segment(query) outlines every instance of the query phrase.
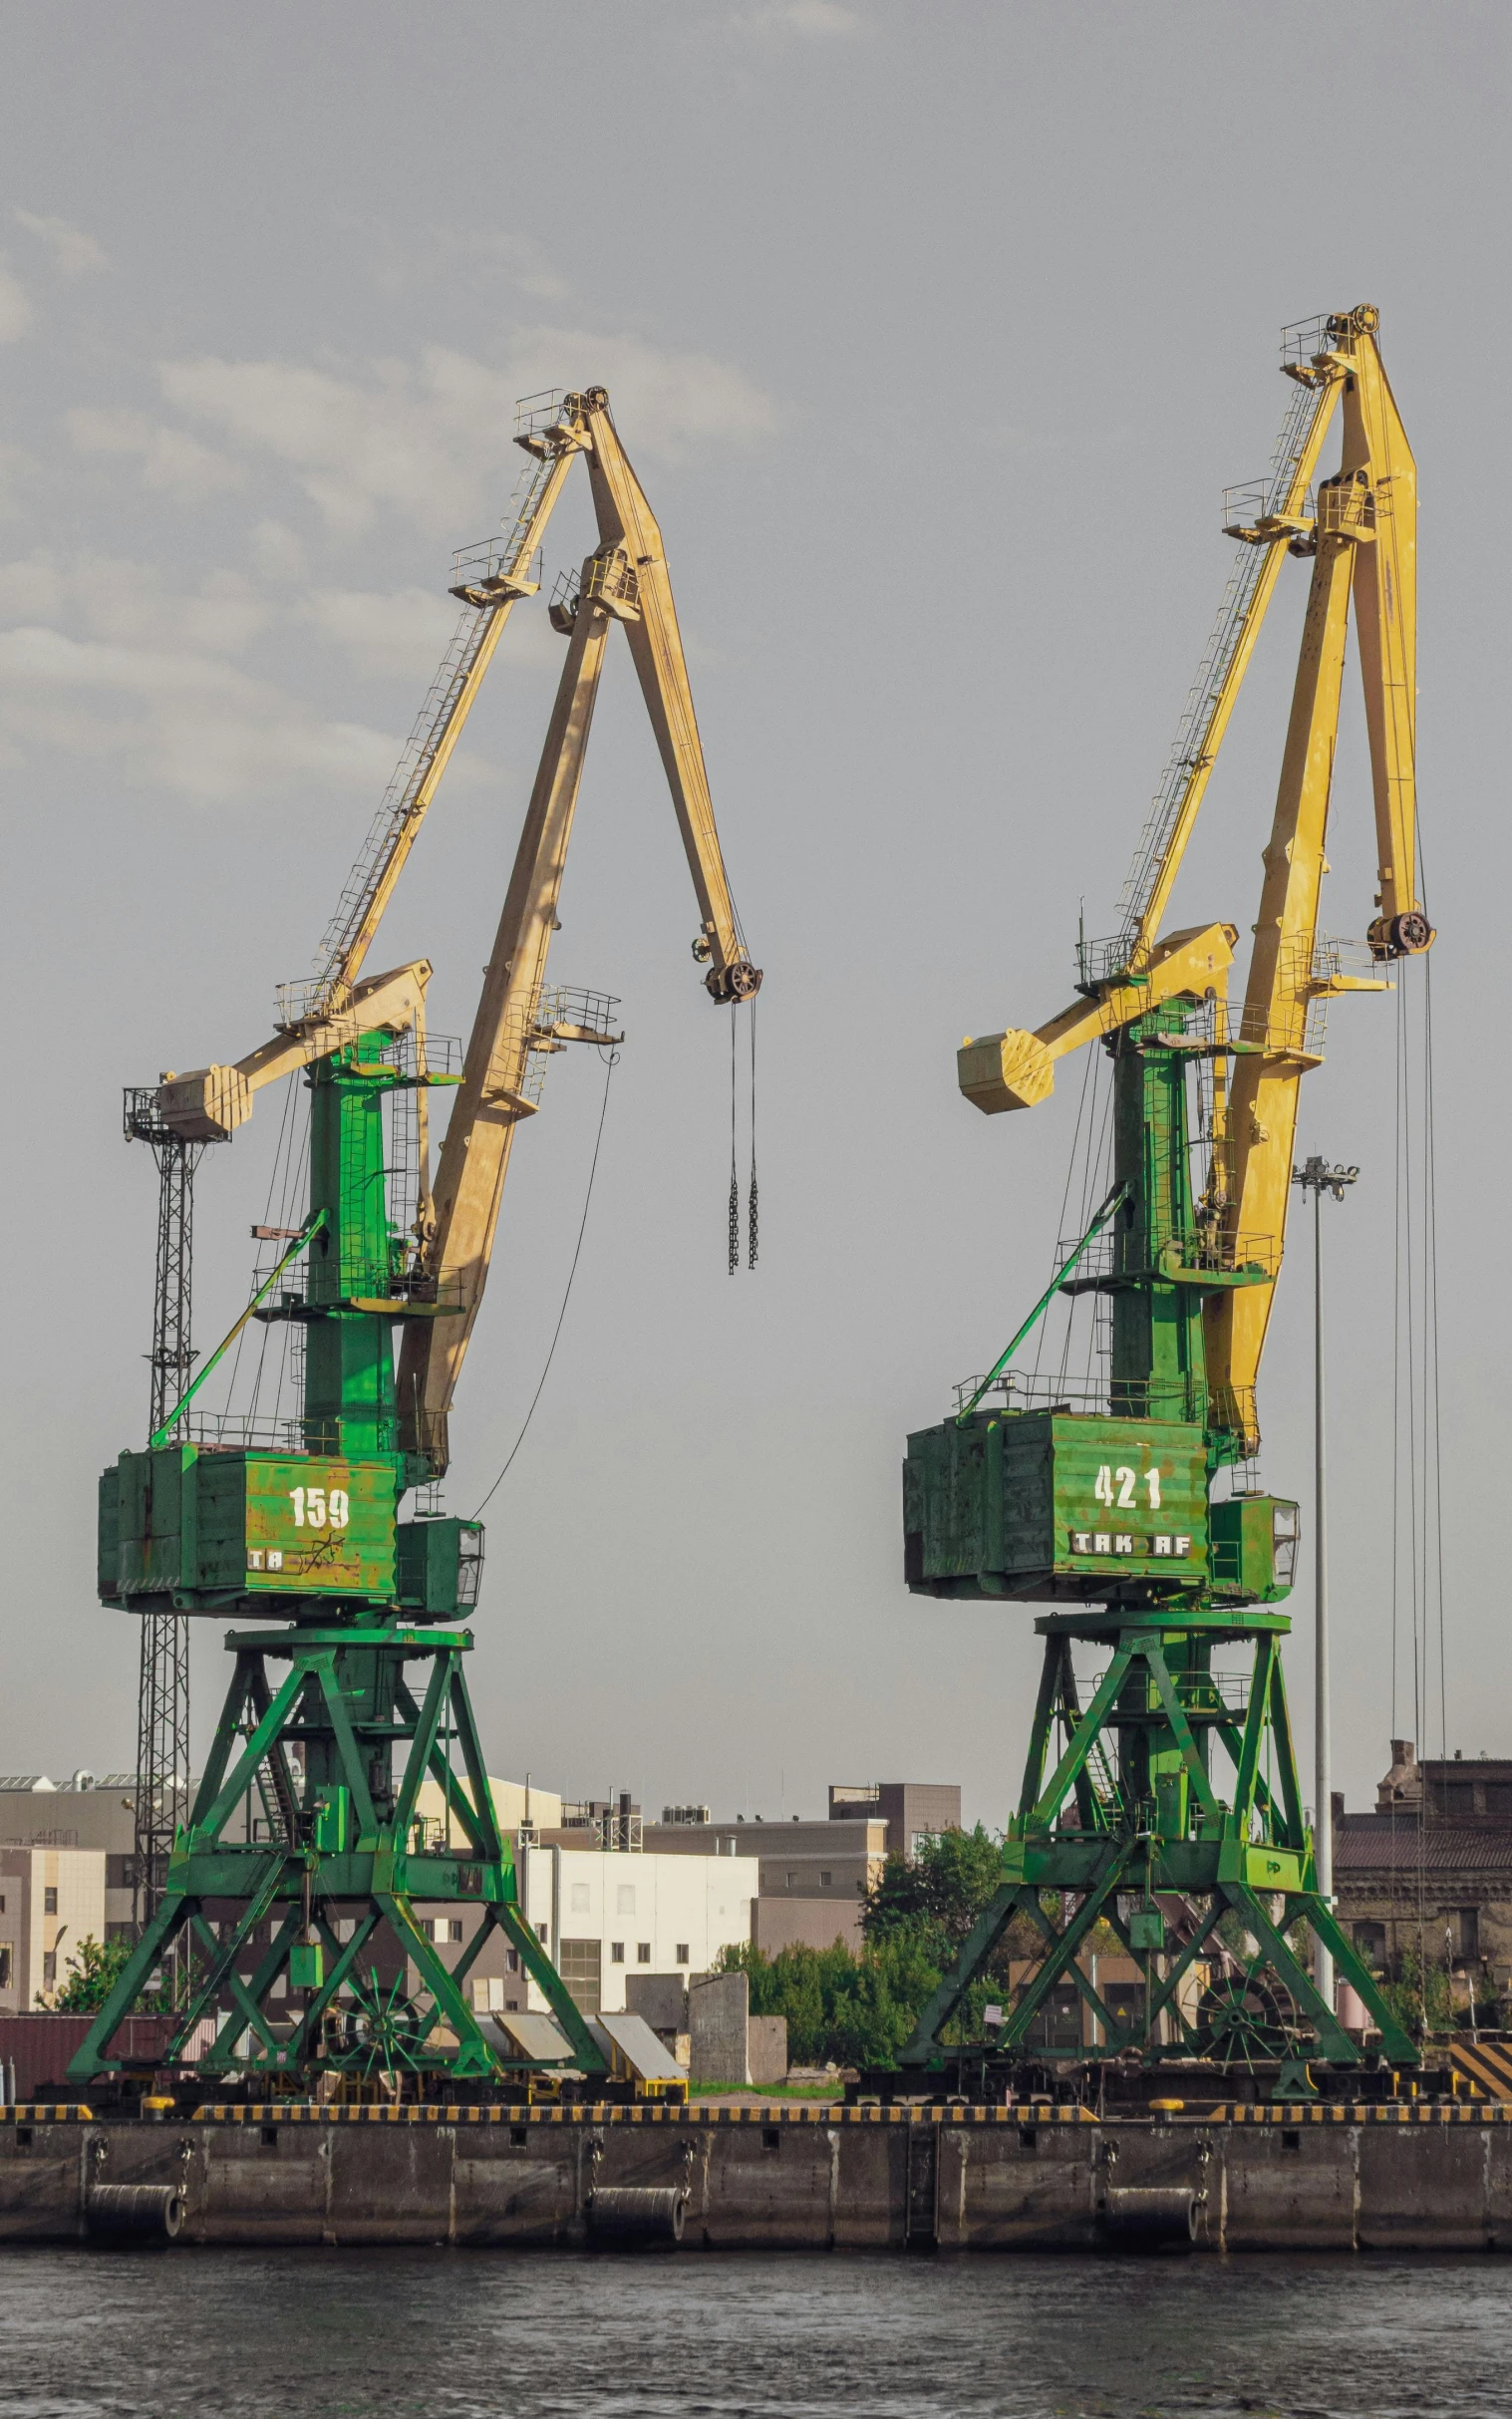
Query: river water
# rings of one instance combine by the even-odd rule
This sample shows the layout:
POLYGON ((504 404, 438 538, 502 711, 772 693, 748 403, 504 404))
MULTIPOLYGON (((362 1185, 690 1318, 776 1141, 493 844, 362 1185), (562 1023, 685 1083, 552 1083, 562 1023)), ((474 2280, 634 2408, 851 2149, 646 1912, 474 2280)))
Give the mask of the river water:
POLYGON ((11 2419, 1229 2419, 1249 2413, 1315 2419, 1512 2413, 1512 2266, 1498 2259, 955 2258, 195 2251, 157 2253, 36 2250, 0 2252, 0 2414, 11 2419))

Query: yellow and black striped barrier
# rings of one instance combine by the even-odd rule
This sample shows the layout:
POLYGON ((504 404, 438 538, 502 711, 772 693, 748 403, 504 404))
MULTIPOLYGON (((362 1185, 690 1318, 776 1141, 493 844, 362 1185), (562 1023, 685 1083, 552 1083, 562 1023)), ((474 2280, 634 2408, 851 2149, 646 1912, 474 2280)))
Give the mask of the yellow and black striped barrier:
POLYGON ((545 2127, 583 2125, 677 2126, 981 2124, 1093 2123, 1093 2113, 1081 2107, 858 2106, 823 2103, 700 2107, 653 2103, 585 2103, 539 2107, 442 2104, 330 2104, 284 2101, 267 2103, 203 2103, 194 2112, 194 2121, 230 2125, 299 2124, 501 2125, 545 2127))
POLYGON ((1493 2043, 1473 2045, 1458 2043, 1450 2051, 1451 2063, 1456 2072, 1500 2102, 1512 2104, 1512 2045, 1493 2043))
MULTIPOLYGON (((719 2128, 783 2125, 1024 2127, 1028 2125, 1148 2124, 1151 2117, 1138 2112, 1098 2118, 1092 2110, 1076 2105, 846 2106, 838 2103, 767 2104, 705 2107, 658 2103, 585 2103, 537 2107, 465 2104, 331 2104, 279 2100, 261 2103, 203 2103, 191 2113, 193 2122, 233 2126, 268 2125, 512 2126, 545 2127, 602 2126, 719 2128)), ((1499 2125, 1512 2123, 1512 2098, 1503 2099, 1307 2103, 1229 2103, 1156 2114, 1164 2124, 1267 2127, 1499 2125)), ((94 2110, 84 2103, 0 2104, 0 2124, 94 2122, 94 2110)))

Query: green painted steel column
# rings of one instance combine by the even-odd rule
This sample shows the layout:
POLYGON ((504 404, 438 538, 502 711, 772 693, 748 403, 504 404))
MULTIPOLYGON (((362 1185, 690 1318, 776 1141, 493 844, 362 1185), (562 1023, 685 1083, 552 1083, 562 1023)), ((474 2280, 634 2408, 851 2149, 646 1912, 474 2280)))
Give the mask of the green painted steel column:
POLYGON ((390 1322, 372 1313, 336 1307, 356 1299, 381 1299, 390 1295, 395 1237, 388 1215, 384 1105, 396 1077, 381 1059, 384 1036, 364 1036, 353 1048, 317 1063, 311 1074, 311 1208, 327 1211, 309 1254, 309 1302, 312 1312, 327 1308, 308 1322, 305 1395, 306 1438, 309 1449, 362 1455, 391 1452, 396 1440, 394 1368, 390 1322))

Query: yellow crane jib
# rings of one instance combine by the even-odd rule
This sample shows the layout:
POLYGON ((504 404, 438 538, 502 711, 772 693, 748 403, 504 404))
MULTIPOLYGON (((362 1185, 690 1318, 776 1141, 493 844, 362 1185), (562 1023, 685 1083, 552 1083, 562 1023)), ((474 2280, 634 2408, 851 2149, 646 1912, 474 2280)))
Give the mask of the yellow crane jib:
POLYGON ((295 1022, 241 1060, 164 1077, 154 1097, 160 1120, 188 1142, 225 1139, 250 1117, 256 1090, 351 1044, 363 1033, 381 1031, 397 1035, 424 1021, 425 989, 432 971, 429 961, 417 961, 406 967, 364 981, 350 991, 344 1008, 295 1022))
MULTIPOLYGON (((606 390, 597 386, 566 398, 557 417, 519 437, 527 453, 569 445, 586 457, 599 542, 550 606, 551 625, 568 641, 565 660, 465 1057, 461 1083, 441 1152, 434 1187, 434 1221, 424 1245, 427 1272, 461 1305, 458 1316, 406 1332, 397 1384, 404 1442, 440 1475, 448 1466, 450 1410, 486 1282, 515 1129, 532 1111, 529 1062, 542 1044, 541 1008, 550 946, 598 689, 612 631, 624 631, 666 774, 702 919, 693 947, 711 997, 723 1005, 751 999, 760 986, 730 893, 660 528, 614 428, 606 390)), ((580 1028, 557 1022, 550 1040, 611 1043, 609 1026, 590 1022, 580 1028)))

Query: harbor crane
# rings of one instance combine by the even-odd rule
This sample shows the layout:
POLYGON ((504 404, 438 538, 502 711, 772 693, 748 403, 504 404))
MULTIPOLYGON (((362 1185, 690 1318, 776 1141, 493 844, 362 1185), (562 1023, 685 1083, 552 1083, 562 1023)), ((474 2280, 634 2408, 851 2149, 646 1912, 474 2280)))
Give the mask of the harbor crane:
POLYGON ((535 1981, 566 2038, 555 2063, 603 2079, 606 2060, 523 1908, 514 1854, 493 1806, 463 1667, 472 1635, 453 1626, 476 1606, 484 1545, 479 1523, 400 1506, 447 1471, 452 1400, 486 1283, 514 1129, 536 1111, 546 1058, 571 1043, 616 1044, 612 998, 546 985, 547 959, 598 685, 612 628, 625 629, 673 796, 700 912, 693 952, 712 1000, 734 1007, 760 987, 729 891, 660 529, 619 439, 602 386, 522 405, 518 438, 531 462, 509 527, 455 560, 458 627, 323 941, 313 981, 281 990, 275 1035, 244 1058, 165 1078, 152 1104, 159 1122, 191 1144, 235 1132, 267 1083, 302 1069, 310 1091, 309 1204, 297 1228, 253 1231, 280 1248, 244 1311, 141 1450, 125 1451, 101 1479, 99 1593, 107 1606, 231 1618, 232 1682, 193 1805, 172 1846, 163 1894, 69 2071, 77 2079, 121 2071, 116 2037, 161 1960, 176 1950, 189 1970, 165 2060, 220 2083, 330 2076, 338 2090, 451 2088, 463 2077, 523 2091, 531 2066, 470 2003, 467 1977, 493 1935, 502 1935, 509 1969, 535 1981), (367 955, 514 604, 539 590, 533 568, 550 514, 577 456, 587 463, 599 542, 549 608, 568 650, 461 1070, 438 1065, 426 1042, 427 960, 368 976, 367 955), (262 1433, 197 1422, 189 1406, 249 1320, 286 1324, 303 1342, 299 1415, 262 1433), (461 1956, 448 1965, 417 1903, 474 1919, 461 1956), (457 1093, 431 1186, 426 1103, 442 1083, 457 1093), (408 1096, 419 1130, 407 1194, 392 1141, 394 1107, 408 1096), (440 1825, 419 1810, 427 1781, 441 1793, 440 1825))
POLYGON ((970 1991, 1014 1923, 1041 1947, 993 2045, 998 2056, 1273 2063, 1284 2097, 1309 2092, 1308 2059, 1354 2070, 1364 2052, 1320 1993, 1295 1943, 1299 1923, 1330 1952, 1393 2061, 1418 2055, 1324 1897, 1299 1783, 1280 1660, 1298 1538, 1297 1504, 1259 1491, 1257 1380, 1283 1250, 1301 1080, 1322 1058, 1324 1014, 1331 999, 1391 988, 1391 968, 1434 940, 1418 891, 1415 778, 1416 468, 1377 345, 1378 312, 1362 305, 1285 331, 1282 367, 1295 388, 1267 480, 1226 498, 1225 531, 1242 549, 1125 886, 1113 937, 1079 945, 1075 1004, 1039 1028, 967 1039, 957 1058, 961 1092, 988 1115, 1035 1106, 1051 1093, 1058 1060, 1096 1043, 1112 1061, 1111 1182, 1086 1232, 1067 1241, 1052 1284, 988 1375, 965 1385, 954 1417, 910 1437, 904 1480, 906 1583, 923 1595, 1052 1604, 1036 1625, 1046 1649, 1021 1797, 1005 1840, 1001 1886, 901 2055, 906 2069, 939 2070, 943 2030, 967 2019, 970 1991), (1173 888, 1267 610, 1288 556, 1312 565, 1299 661, 1242 1004, 1228 1003, 1239 928, 1223 921, 1164 931, 1173 888), (1359 948, 1326 937, 1319 920, 1351 605, 1363 684, 1377 850, 1376 909, 1359 948), (1095 1300, 1103 1374, 1084 1390, 1010 1365, 1057 1294, 1095 1300), (1105 1924, 1144 1977, 1138 2005, 1119 2013, 1096 1988, 1086 1948, 1105 1924), (1068 2040, 1048 2027, 1053 1993, 1079 2003, 1068 2040), (1084 1705, 1072 1662, 1078 1644, 1102 1659, 1084 1705), (1337 414, 1343 425, 1339 469, 1320 477, 1321 451, 1337 414), (1248 1660, 1239 1678, 1214 1669, 1225 1648, 1248 1660))

